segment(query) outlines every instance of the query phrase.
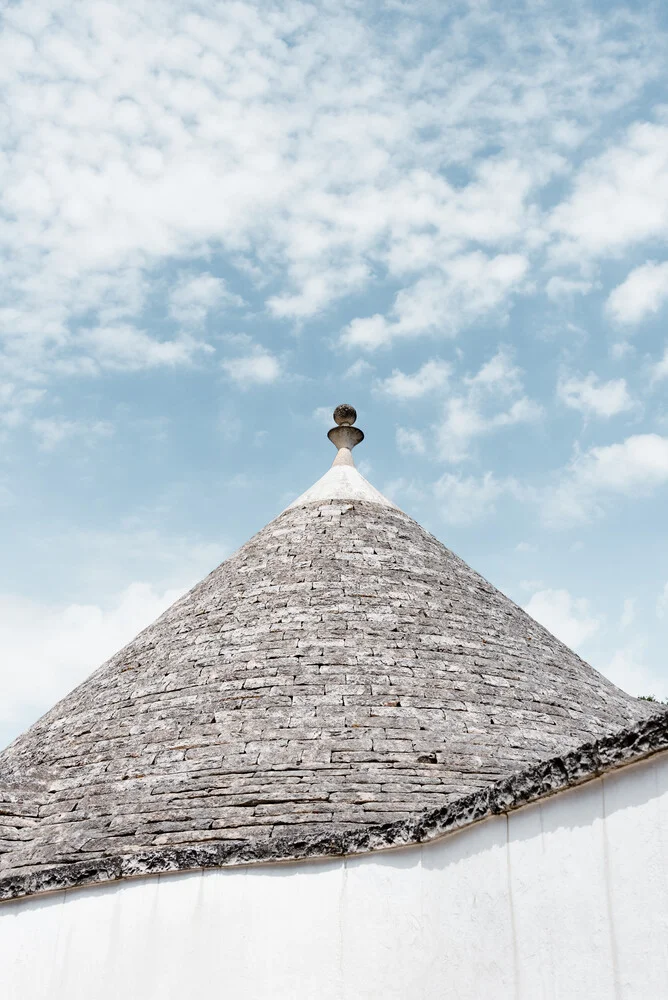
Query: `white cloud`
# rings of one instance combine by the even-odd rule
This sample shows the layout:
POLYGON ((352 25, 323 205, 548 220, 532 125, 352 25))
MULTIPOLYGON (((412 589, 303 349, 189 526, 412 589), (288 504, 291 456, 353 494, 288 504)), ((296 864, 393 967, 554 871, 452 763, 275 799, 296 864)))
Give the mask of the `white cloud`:
POLYGON ((655 434, 634 435, 620 443, 602 447, 594 447, 574 463, 574 471, 580 483, 629 495, 642 494, 668 481, 668 439, 655 434))
POLYGON ((329 429, 334 425, 333 416, 334 406, 322 406, 314 409, 312 413, 312 419, 320 425, 329 429))
POLYGON ((81 335, 81 342, 101 369, 132 372, 155 367, 173 367, 192 363, 197 354, 205 354, 214 352, 212 347, 187 335, 170 340, 157 340, 144 331, 127 324, 90 329, 81 335))
POLYGON ((620 361, 634 354, 634 347, 627 341, 620 341, 620 342, 613 344, 610 349, 610 356, 615 361, 620 361))
POLYGON ((252 352, 244 356, 226 360, 222 364, 222 368, 232 380, 243 386, 269 384, 274 382, 282 375, 281 366, 275 355, 257 346, 252 352))
POLYGON ((267 301, 267 306, 271 314, 277 318, 303 320, 320 312, 330 304, 332 300, 362 289, 368 282, 372 274, 366 262, 353 262, 337 260, 328 273, 324 268, 321 273, 311 274, 312 262, 306 261, 292 267, 292 276, 299 284, 300 288, 298 292, 293 294, 287 293, 270 297, 267 301))
POLYGON ((181 595, 181 590, 157 591, 149 584, 136 582, 126 588, 105 606, 94 604, 47 605, 8 595, 0 596, 0 647, 4 651, 0 663, 0 684, 3 694, 0 704, 0 745, 4 745, 130 640, 181 595))
POLYGON ((424 500, 426 495, 423 486, 419 482, 402 477, 382 483, 381 492, 395 503, 400 504, 403 498, 412 502, 420 502, 424 500))
POLYGON ((628 391, 625 378, 601 382, 598 376, 591 372, 585 376, 560 376, 557 385, 557 398, 568 407, 577 410, 586 415, 608 418, 633 408, 633 401, 628 391))
POLYGON ((533 422, 542 417, 542 407, 522 394, 522 371, 512 363, 507 348, 501 347, 493 357, 481 367, 475 375, 464 380, 465 393, 448 399, 445 405, 443 419, 436 429, 439 456, 444 460, 454 462, 461 461, 468 457, 471 443, 478 437, 518 424, 533 422))
POLYGON ((494 513, 496 502, 502 495, 524 496, 524 489, 512 478, 498 479, 491 472, 487 472, 482 477, 466 476, 459 474, 445 473, 434 485, 434 493, 438 500, 441 513, 445 521, 455 524, 468 524, 494 513))
POLYGON ((572 194, 554 210, 551 225, 559 240, 555 252, 556 257, 582 262, 605 255, 619 255, 627 248, 652 239, 665 240, 668 229, 668 126, 643 122, 630 126, 623 142, 613 146, 604 153, 588 160, 576 175, 572 194))
POLYGON ((423 435, 417 430, 402 428, 398 428, 396 434, 397 447, 402 454, 410 455, 413 454, 425 454, 426 450, 426 446, 423 435))
POLYGON ((176 284, 169 296, 169 315, 180 324, 193 327, 201 325, 212 310, 226 306, 243 306, 244 300, 239 296, 229 292, 224 281, 206 272, 198 274, 181 273, 176 284))
POLYGON ((662 359, 652 366, 651 373, 651 377, 653 382, 659 381, 668 378, 668 345, 664 351, 662 359))
POLYGON ((476 402, 465 398, 452 398, 446 403, 444 417, 437 430, 438 453, 440 458, 453 462, 462 461, 468 457, 470 444, 473 439, 491 430, 490 423, 481 413, 476 402))
POLYGON ((436 359, 425 362, 418 371, 411 375, 406 374, 397 369, 393 370, 391 376, 379 382, 378 387, 382 392, 397 399, 404 400, 415 399, 444 386, 452 373, 452 367, 449 363, 436 359))
POLYGON ((554 276, 548 280, 546 287, 546 293, 550 301, 556 302, 571 299, 576 295, 585 295, 592 289, 593 283, 588 280, 568 278, 561 276, 554 276))
POLYGON ((12 382, 0 383, 0 430, 16 428, 25 422, 29 413, 44 396, 46 390, 39 388, 23 388, 12 382))
POLYGON ((451 337, 494 309, 503 311, 506 301, 514 291, 519 291, 528 269, 528 259, 518 254, 501 254, 490 258, 478 250, 452 259, 443 263, 441 273, 422 278, 412 286, 403 289, 396 295, 389 319, 379 314, 370 317, 354 319, 342 332, 342 342, 345 346, 371 350, 388 345, 395 339, 431 334, 451 337))
POLYGON ((348 367, 345 373, 345 378, 358 378, 367 373, 369 373, 375 369, 373 367, 369 362, 362 358, 360 358, 348 367))
POLYGON ((665 670, 657 671, 646 664, 646 640, 641 637, 617 650, 609 660, 600 669, 611 681, 633 696, 651 695, 658 699, 668 698, 668 679, 665 670))
POLYGON ((105 421, 98 421, 91 423, 49 417, 32 420, 31 427, 38 440, 40 447, 47 452, 53 450, 66 440, 72 438, 76 438, 88 444, 92 444, 101 437, 109 437, 113 432, 113 426, 105 421))
MULTIPOLYGON (((624 282, 612 290, 607 300, 606 307, 609 314, 617 322, 623 324, 637 324, 647 317, 657 313, 668 299, 668 262, 660 263, 650 261, 630 272, 624 282)), ((668 182, 665 194, 668 199, 668 182)), ((665 136, 668 142, 668 129, 665 136)))
POLYGON ((592 448, 572 461, 556 490, 545 498, 544 515, 550 523, 586 521, 601 510, 600 504, 610 495, 645 496, 668 483, 668 438, 655 434, 633 435, 617 444, 592 448))
POLYGON ((574 598, 566 589, 554 590, 547 589, 535 592, 523 609, 566 645, 572 648, 578 648, 600 628, 601 619, 594 616, 587 600, 574 598))
POLYGON ((522 378, 523 372, 516 366, 512 362, 509 350, 504 347, 500 347, 492 358, 483 364, 478 372, 473 376, 465 379, 466 383, 474 390, 480 389, 502 395, 511 395, 522 390, 522 378))
POLYGON ((373 316, 353 319, 342 332, 341 340, 346 346, 372 350, 390 342, 391 338, 388 321, 381 314, 374 314, 373 316))

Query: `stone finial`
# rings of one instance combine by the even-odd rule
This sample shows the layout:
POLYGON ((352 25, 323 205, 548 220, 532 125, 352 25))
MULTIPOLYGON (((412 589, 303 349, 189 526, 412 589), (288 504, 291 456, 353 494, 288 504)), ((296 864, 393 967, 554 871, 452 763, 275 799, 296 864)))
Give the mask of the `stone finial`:
POLYGON ((349 426, 355 423, 357 416, 355 408, 349 404, 344 403, 337 406, 333 414, 333 419, 337 425, 342 425, 349 426))
POLYGON ((328 432, 328 437, 337 448, 337 454, 333 462, 333 466, 345 465, 354 467, 354 462, 352 456, 352 449, 364 439, 364 434, 359 428, 352 426, 357 418, 356 410, 349 404, 341 404, 334 409, 333 417, 337 425, 328 432))

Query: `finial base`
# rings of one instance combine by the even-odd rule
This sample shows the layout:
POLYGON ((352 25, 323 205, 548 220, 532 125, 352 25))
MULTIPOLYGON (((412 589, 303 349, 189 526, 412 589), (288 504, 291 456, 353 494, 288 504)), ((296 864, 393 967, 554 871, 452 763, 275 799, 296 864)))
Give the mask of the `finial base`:
POLYGON ((346 466, 355 468, 355 464, 350 449, 344 447, 339 449, 332 463, 332 467, 346 466))
POLYGON ((364 439, 364 434, 359 428, 348 425, 340 425, 331 429, 327 436, 338 449, 345 448, 350 450, 358 444, 364 439))

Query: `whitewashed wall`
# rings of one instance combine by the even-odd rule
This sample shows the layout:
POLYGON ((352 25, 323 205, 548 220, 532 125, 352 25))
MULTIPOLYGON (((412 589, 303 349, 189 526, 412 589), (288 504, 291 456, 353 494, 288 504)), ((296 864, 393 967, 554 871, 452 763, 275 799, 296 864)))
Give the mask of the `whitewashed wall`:
POLYGON ((267 866, 158 877, 0 905, 0 994, 4 1000, 195 1000, 501 1000, 505 998, 579 1000, 661 1000, 668 997, 668 753, 506 816, 492 819, 430 845, 343 861, 267 866))

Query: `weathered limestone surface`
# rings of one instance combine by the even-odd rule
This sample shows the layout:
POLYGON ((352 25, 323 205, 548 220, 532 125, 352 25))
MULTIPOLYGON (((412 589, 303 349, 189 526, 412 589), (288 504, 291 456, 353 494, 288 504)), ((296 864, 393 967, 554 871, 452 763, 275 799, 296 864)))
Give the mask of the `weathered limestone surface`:
POLYGON ((328 833, 306 830, 296 825, 283 836, 227 840, 206 844, 148 850, 122 855, 105 855, 86 861, 43 867, 37 870, 0 877, 0 902, 31 895, 149 875, 198 869, 243 866, 259 863, 354 855, 428 842, 495 815, 504 814, 625 766, 668 751, 668 713, 664 710, 656 716, 562 756, 549 759, 470 794, 452 799, 444 806, 420 813, 408 819, 377 825, 342 829, 335 827, 328 833))
POLYGON ((89 881, 106 871, 158 870, 201 865, 201 857, 236 858, 293 856, 314 854, 313 846, 375 839, 369 832, 393 824, 418 835, 418 818, 495 786, 511 775, 650 716, 652 708, 615 688, 400 510, 364 500, 321 500, 287 509, 0 755, 0 873, 6 884, 48 885, 50 871, 85 871, 89 881))

